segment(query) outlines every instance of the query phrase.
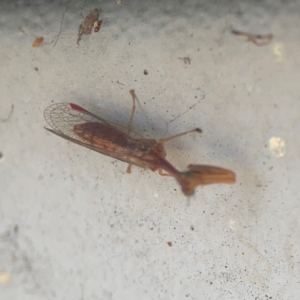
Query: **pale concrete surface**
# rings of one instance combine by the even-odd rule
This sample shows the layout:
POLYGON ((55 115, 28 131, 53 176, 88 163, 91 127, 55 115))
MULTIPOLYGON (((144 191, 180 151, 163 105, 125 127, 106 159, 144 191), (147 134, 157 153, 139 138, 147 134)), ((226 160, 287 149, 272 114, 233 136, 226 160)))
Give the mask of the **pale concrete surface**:
POLYGON ((119 5, 114 1, 72 1, 68 6, 59 39, 55 47, 50 43, 56 38, 67 3, 58 1, 40 2, 2 1, 0 13, 0 95, 0 150, 3 156, 0 165, 0 299, 140 299, 299 299, 300 285, 300 209, 299 188, 300 110, 299 1, 266 1, 259 3, 233 1, 220 3, 203 1, 178 2, 122 1, 119 5), (203 135, 195 134, 177 139, 167 145, 169 161, 182 170, 190 163, 205 163, 229 168, 237 173, 237 183, 232 186, 218 185, 198 188, 189 206, 176 181, 134 167, 131 175, 125 174, 126 164, 70 143, 45 131, 44 109, 52 103, 73 102, 112 121, 127 125, 131 109, 131 99, 128 91, 134 88, 144 111, 138 108, 134 124, 135 130, 147 137, 158 138, 196 127, 203 128, 203 135), (81 10, 85 16, 93 8, 101 8, 103 23, 100 32, 83 37, 79 47, 76 43, 78 26, 81 22, 81 10), (258 47, 230 33, 231 28, 260 34, 272 33, 275 37, 269 46, 258 47), (31 47, 35 37, 45 37, 45 43, 38 48, 31 47), (178 58, 189 56, 190 66, 178 58), (8 120, 9 112, 13 104, 15 108, 8 120))

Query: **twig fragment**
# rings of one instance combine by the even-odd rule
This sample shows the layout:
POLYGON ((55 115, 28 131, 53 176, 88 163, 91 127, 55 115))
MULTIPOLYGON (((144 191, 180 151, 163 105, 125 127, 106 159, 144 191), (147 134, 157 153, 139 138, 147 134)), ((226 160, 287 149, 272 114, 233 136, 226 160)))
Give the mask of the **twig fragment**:
POLYGON ((55 46, 58 40, 62 30, 62 25, 64 18, 66 14, 69 3, 69 1, 68 1, 63 15, 60 23, 60 28, 58 34, 54 43, 53 47, 55 46))
POLYGON ((232 34, 239 36, 244 36, 248 39, 246 40, 249 41, 256 45, 257 46, 264 46, 270 44, 273 38, 273 35, 271 34, 263 35, 257 34, 253 34, 236 30, 232 30, 232 34))
POLYGON ((191 61, 189 57, 185 57, 181 58, 181 56, 179 59, 184 61, 185 64, 191 64, 191 61))

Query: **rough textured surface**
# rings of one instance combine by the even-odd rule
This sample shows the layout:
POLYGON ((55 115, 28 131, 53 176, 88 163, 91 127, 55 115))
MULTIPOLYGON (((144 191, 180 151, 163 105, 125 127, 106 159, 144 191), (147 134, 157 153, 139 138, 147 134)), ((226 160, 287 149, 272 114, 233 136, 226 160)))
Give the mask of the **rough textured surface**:
POLYGON ((256 299, 298 299, 300 271, 299 181, 300 113, 299 1, 229 2, 181 1, 122 1, 120 5, 113 1, 96 2, 71 1, 62 24, 62 32, 55 47, 51 43, 57 36, 67 2, 2 1, 0 13, 0 62, 1 82, 0 120, 7 118, 13 103, 14 110, 9 119, 0 123, 0 259, 0 299, 256 299), (196 127, 203 129, 203 134, 182 137, 166 145, 169 160, 182 170, 190 163, 212 164, 235 170, 238 182, 233 186, 210 186, 198 189, 189 206, 174 180, 134 167, 131 175, 125 174, 126 164, 110 159, 49 134, 44 129, 43 110, 53 102, 75 102, 87 109, 126 126, 130 117, 131 105, 130 89, 135 89, 143 109, 137 108, 134 129, 148 137, 158 138, 196 127), (80 48, 76 43, 82 8, 84 16, 97 7, 103 10, 101 31, 82 37, 80 48), (274 34, 274 39, 269 46, 258 47, 230 33, 232 28, 257 34, 274 34), (44 43, 38 48, 31 47, 35 37, 44 36, 44 43), (184 64, 183 57, 189 57, 192 64, 184 64))

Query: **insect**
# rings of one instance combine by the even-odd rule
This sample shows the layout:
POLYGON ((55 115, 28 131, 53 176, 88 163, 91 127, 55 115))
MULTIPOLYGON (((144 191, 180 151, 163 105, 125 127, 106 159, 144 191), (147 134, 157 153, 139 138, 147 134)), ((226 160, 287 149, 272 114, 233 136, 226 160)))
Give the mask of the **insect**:
POLYGON ((218 167, 203 165, 188 165, 188 170, 182 172, 178 170, 166 160, 166 152, 164 147, 164 143, 173 139, 187 134, 193 132, 202 133, 201 129, 197 128, 158 140, 141 138, 135 138, 130 135, 134 117, 136 96, 134 90, 130 91, 133 102, 132 110, 127 132, 121 127, 106 120, 86 110, 77 104, 69 103, 60 103, 49 106, 44 112, 44 116, 51 129, 45 128, 47 130, 67 140, 88 148, 121 161, 129 163, 126 173, 131 173, 131 165, 133 165, 154 171, 158 171, 159 175, 174 177, 181 187, 184 194, 188 196, 192 195, 197 186, 218 183, 224 183, 231 184, 235 182, 235 173, 229 170, 218 167))
POLYGON ((97 31, 96 31, 95 30, 96 27, 94 27, 95 22, 97 22, 101 10, 97 9, 95 9, 89 13, 84 19, 82 23, 81 23, 79 27, 78 34, 77 44, 79 45, 79 43, 83 34, 88 35, 89 33, 90 35, 93 27, 95 32, 97 32, 100 28, 101 23, 99 21, 99 27, 97 31))
POLYGON ((38 47, 43 43, 44 39, 43 37, 40 37, 36 38, 32 45, 32 47, 38 47))
POLYGON ((257 46, 264 46, 270 44, 271 40, 272 40, 273 36, 272 34, 264 35, 255 35, 250 33, 238 31, 236 30, 232 30, 232 34, 240 36, 244 36, 247 37, 247 41, 249 41, 256 45, 257 46))

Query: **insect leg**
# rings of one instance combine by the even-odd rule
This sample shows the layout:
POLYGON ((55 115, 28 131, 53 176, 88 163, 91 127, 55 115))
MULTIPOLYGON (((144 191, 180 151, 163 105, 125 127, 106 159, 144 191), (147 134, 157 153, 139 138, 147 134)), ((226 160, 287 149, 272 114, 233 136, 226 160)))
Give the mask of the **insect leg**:
POLYGON ((133 165, 129 164, 128 165, 128 166, 126 170, 126 173, 130 174, 131 172, 131 166, 133 165))
POLYGON ((202 130, 198 128, 195 128, 195 129, 188 131, 183 132, 169 137, 162 139, 160 139, 158 143, 162 144, 175 138, 188 134, 193 132, 197 132, 202 133, 202 130))
POLYGON ((129 134, 132 128, 133 120, 136 106, 135 105, 135 101, 137 98, 133 89, 129 91, 131 92, 130 93, 132 97, 133 103, 132 110, 130 118, 130 121, 128 127, 128 134, 129 134))
MULTIPOLYGON (((135 103, 136 98, 138 100, 133 89, 129 91, 131 92, 130 93, 132 97, 133 103, 132 110, 129 123, 128 128, 128 133, 129 135, 132 128, 133 120, 136 106, 135 103)), ((131 166, 133 165, 129 164, 126 170, 126 173, 131 173, 131 166)))

